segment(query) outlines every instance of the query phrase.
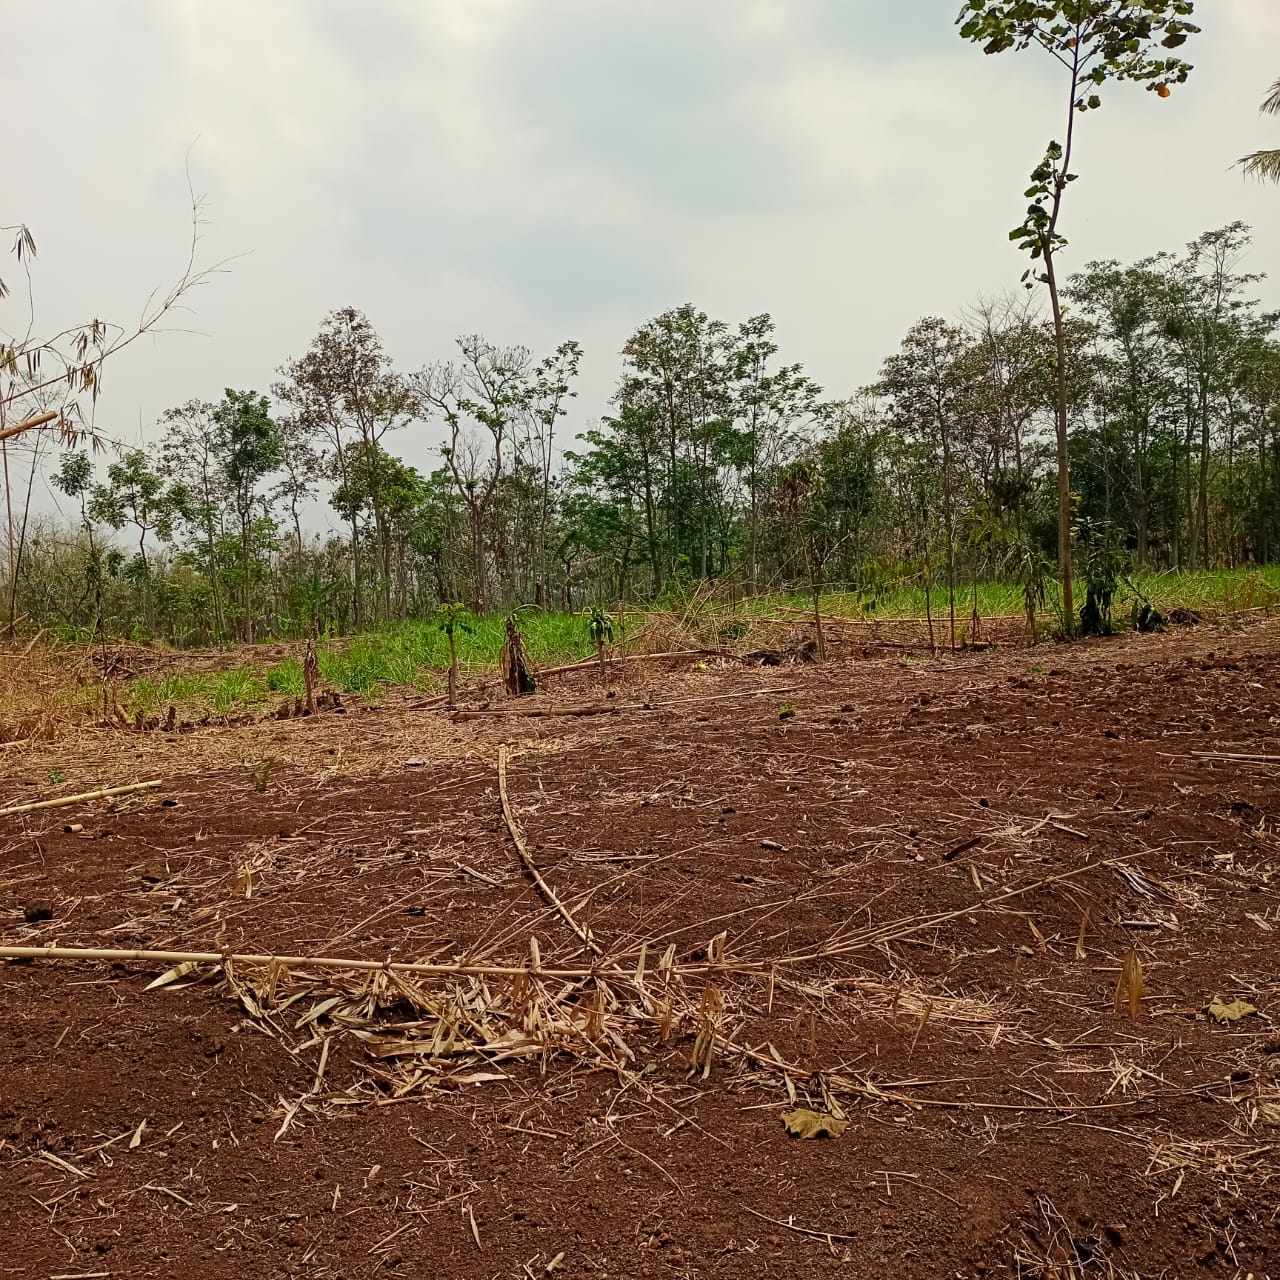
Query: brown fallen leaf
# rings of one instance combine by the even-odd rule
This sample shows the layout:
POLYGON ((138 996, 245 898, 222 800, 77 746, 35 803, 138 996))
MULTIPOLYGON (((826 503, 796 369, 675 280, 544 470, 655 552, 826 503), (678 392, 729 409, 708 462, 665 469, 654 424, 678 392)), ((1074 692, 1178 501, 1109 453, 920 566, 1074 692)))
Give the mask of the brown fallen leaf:
POLYGON ((1135 949, 1130 948, 1125 957, 1115 991, 1115 1010, 1118 1015, 1126 1010, 1132 1020, 1136 1021, 1140 1012, 1142 997, 1144 993, 1143 974, 1141 961, 1135 949))
POLYGON ((784 1126, 791 1137, 806 1139, 831 1138, 839 1138, 847 1127, 848 1121, 824 1112, 818 1112, 806 1109, 796 1109, 781 1116, 784 1126))
POLYGON ((1221 1023, 1232 1022, 1257 1014, 1257 1008, 1251 1004, 1238 999, 1230 1003, 1225 1002, 1220 995, 1216 995, 1207 1008, 1207 1012, 1212 1019, 1221 1023))

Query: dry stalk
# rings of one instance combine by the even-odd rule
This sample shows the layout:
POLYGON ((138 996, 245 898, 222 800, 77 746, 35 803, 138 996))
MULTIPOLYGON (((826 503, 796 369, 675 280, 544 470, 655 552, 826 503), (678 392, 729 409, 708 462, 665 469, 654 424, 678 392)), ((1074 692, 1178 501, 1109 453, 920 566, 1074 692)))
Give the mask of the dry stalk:
POLYGON ((119 796, 156 788, 162 785, 162 780, 153 780, 145 782, 103 789, 14 806, 0 810, 0 817, 72 805, 78 803, 119 796))
POLYGON ((509 753, 508 747, 504 744, 499 746, 497 763, 501 807, 505 823, 515 845, 521 862, 544 898, 557 912, 592 955, 600 956, 601 951, 586 929, 582 927, 540 873, 527 848, 510 802, 507 783, 507 765, 509 753))

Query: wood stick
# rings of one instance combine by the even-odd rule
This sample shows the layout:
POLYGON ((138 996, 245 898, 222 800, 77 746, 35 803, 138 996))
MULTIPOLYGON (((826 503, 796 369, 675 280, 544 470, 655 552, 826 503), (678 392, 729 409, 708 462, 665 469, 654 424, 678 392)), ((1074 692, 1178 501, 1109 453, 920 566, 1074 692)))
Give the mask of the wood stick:
POLYGON ((162 785, 162 780, 153 780, 145 782, 110 788, 105 788, 88 792, 15 806, 0 810, 0 817, 59 807, 69 806, 77 803, 134 793, 140 791, 156 788, 162 785))
POLYGON ((546 901, 554 908, 592 955, 600 956, 600 949, 546 882, 537 868, 526 846, 510 803, 507 785, 507 764, 509 752, 506 744, 501 744, 498 750, 498 774, 500 799, 503 816, 522 863, 546 901))
POLYGON ((1202 759, 1249 763, 1280 764, 1280 756, 1263 754, 1212 752, 1195 751, 1190 753, 1193 757, 1202 759))

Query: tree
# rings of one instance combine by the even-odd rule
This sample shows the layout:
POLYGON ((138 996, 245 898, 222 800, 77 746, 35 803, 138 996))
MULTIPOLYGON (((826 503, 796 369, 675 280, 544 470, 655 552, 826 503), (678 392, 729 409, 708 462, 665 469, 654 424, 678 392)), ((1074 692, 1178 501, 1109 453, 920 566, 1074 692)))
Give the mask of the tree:
MULTIPOLYGON (((1254 151, 1236 163, 1246 177, 1254 177, 1264 181, 1280 183, 1280 149, 1254 151)), ((1277 80, 1270 88, 1261 106, 1261 113, 1265 115, 1280 115, 1280 80, 1277 80)))
POLYGON ((760 583, 760 501, 763 482, 779 464, 785 453, 796 445, 802 428, 829 417, 832 408, 820 403, 822 388, 804 374, 802 365, 796 364, 773 369, 770 363, 779 350, 773 339, 774 321, 767 313, 752 317, 739 325, 732 349, 732 370, 735 381, 733 411, 736 448, 731 456, 745 474, 748 493, 748 578, 754 591, 760 583))
POLYGON ((304 507, 315 495, 325 464, 325 452, 317 446, 313 426, 304 416, 293 414, 278 419, 276 424, 280 439, 281 453, 280 465, 281 477, 272 490, 272 496, 286 503, 295 537, 295 554, 298 566, 303 565, 304 543, 301 518, 304 507))
MULTIPOLYGON (((359 311, 348 306, 328 314, 306 355, 281 367, 282 380, 273 387, 273 394, 288 405, 300 420, 299 430, 326 438, 333 447, 332 465, 339 484, 349 482, 348 454, 353 442, 365 446, 379 445, 388 432, 405 427, 416 415, 416 401, 405 379, 395 371, 370 321, 359 311)), ((350 520, 352 595, 353 611, 357 627, 365 620, 358 519, 353 514, 350 520)), ((386 515, 379 491, 370 495, 376 533, 383 537, 386 515)), ((390 581, 384 577, 380 595, 384 616, 390 612, 390 581)))
POLYGON ((141 449, 129 451, 107 467, 107 484, 94 487, 89 502, 89 515, 116 530, 123 529, 126 524, 132 524, 137 530, 137 572, 144 591, 144 621, 148 628, 153 625, 151 567, 147 554, 146 541, 148 534, 154 531, 164 541, 172 540, 176 517, 189 506, 190 496, 183 485, 165 486, 164 479, 153 467, 146 453, 141 449))
POLYGON ((521 346, 500 348, 479 335, 464 335, 457 340, 461 361, 431 364, 412 378, 419 408, 441 416, 449 432, 449 442, 441 451, 457 490, 468 511, 472 544, 473 610, 478 617, 485 614, 488 552, 486 527, 499 485, 507 469, 506 450, 511 447, 514 424, 528 405, 529 350, 521 346))
POLYGON ((1240 320, 1248 305, 1240 296, 1242 288, 1261 279, 1255 274, 1236 275, 1233 270, 1250 242, 1249 228, 1238 222, 1219 230, 1207 232, 1188 245, 1185 258, 1170 260, 1161 301, 1165 334, 1174 355, 1182 402, 1190 532, 1187 561, 1191 569, 1209 561, 1209 480, 1211 461, 1211 435, 1214 419, 1221 418, 1222 398, 1229 389, 1233 348, 1244 338, 1240 320), (1192 460, 1198 438, 1198 459, 1193 499, 1192 460))
POLYGON ((963 38, 982 45, 986 54, 1037 47, 1055 59, 1066 73, 1065 142, 1051 141, 1040 164, 1033 170, 1026 198, 1031 201, 1025 220, 1010 232, 1010 239, 1031 255, 1034 264, 1023 277, 1028 282, 1033 275, 1049 289, 1056 346, 1055 376, 1059 565, 1063 586, 1063 616, 1073 628, 1071 543, 1072 505, 1069 469, 1068 355, 1063 307, 1056 270, 1056 253, 1068 243, 1059 230, 1065 192, 1077 175, 1071 172, 1077 116, 1101 107, 1100 89, 1110 82, 1141 82, 1160 97, 1169 97, 1171 83, 1185 83, 1192 67, 1172 52, 1200 29, 1189 22, 1195 0, 966 0, 957 20, 963 38))
POLYGON ((213 634, 220 641, 226 633, 218 542, 223 535, 229 494, 219 451, 219 432, 213 416, 216 407, 211 403, 194 399, 165 411, 161 420, 165 427, 157 469, 160 474, 185 490, 189 499, 176 513, 186 532, 189 550, 194 546, 194 557, 208 581, 213 609, 213 634))
POLYGON ((86 537, 86 554, 83 565, 85 591, 80 604, 92 593, 95 601, 93 633, 95 637, 103 634, 102 569, 95 539, 93 518, 90 506, 90 498, 94 467, 85 451, 75 451, 64 454, 58 470, 51 479, 53 486, 65 495, 78 501, 80 508, 81 527, 86 537))
POLYGON ((917 323, 904 338, 900 351, 885 361, 875 390, 890 401, 890 420, 903 437, 919 439, 936 452, 941 478, 943 526, 946 544, 951 650, 956 649, 956 577, 957 459, 973 430, 977 410, 972 383, 966 376, 966 357, 972 349, 963 330, 939 318, 929 317, 917 323))
POLYGON ((828 566, 857 533, 873 504, 875 495, 874 452, 866 435, 853 422, 784 467, 779 476, 780 505, 806 571, 812 604, 817 660, 825 662, 826 650, 820 603, 828 566))
POLYGON ((230 494, 239 525, 241 612, 242 638, 252 642, 254 635, 253 585, 254 581, 254 536, 260 501, 258 489, 261 482, 277 470, 282 461, 283 451, 279 430, 270 416, 267 397, 257 392, 228 389, 212 415, 216 433, 215 439, 222 472, 230 494))
POLYGON ((1161 269, 1167 258, 1156 256, 1126 267, 1115 261, 1093 262, 1071 280, 1065 294, 1091 323, 1104 347, 1104 376, 1108 381, 1111 408, 1123 430, 1130 467, 1130 514, 1137 564, 1145 567, 1150 555, 1153 507, 1155 496, 1152 455, 1157 436, 1166 426, 1173 408, 1174 389, 1161 313, 1162 280, 1161 269))
POLYGON ((526 443, 531 463, 538 472, 541 494, 534 559, 535 571, 534 600, 540 606, 545 603, 548 533, 552 512, 552 475, 554 463, 554 439, 556 420, 567 413, 567 402, 578 394, 572 388, 573 380, 577 377, 582 354, 580 344, 569 339, 536 366, 525 391, 521 406, 526 433, 526 443))

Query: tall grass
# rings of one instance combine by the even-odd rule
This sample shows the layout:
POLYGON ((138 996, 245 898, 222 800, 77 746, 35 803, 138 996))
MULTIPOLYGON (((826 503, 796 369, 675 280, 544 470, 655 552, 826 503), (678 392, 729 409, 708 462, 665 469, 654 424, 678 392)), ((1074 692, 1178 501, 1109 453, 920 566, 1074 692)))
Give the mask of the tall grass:
MULTIPOLYGON (((248 665, 228 670, 194 674, 174 673, 158 679, 148 676, 140 676, 131 680, 119 691, 118 700, 128 713, 142 712, 144 716, 150 716, 170 704, 202 704, 217 714, 225 715, 264 699, 269 691, 269 683, 256 674, 248 665)), ((95 701, 98 696, 96 690, 89 690, 85 697, 95 701)))

